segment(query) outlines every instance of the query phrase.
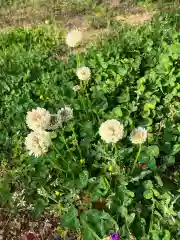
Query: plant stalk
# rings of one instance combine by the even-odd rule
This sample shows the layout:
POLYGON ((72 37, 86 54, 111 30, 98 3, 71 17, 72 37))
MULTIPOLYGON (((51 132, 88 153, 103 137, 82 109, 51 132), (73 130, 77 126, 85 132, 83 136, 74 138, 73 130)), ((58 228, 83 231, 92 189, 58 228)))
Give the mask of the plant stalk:
POLYGON ((142 147, 141 143, 139 146, 139 150, 138 151, 135 159, 133 165, 131 172, 131 175, 133 173, 136 165, 141 152, 142 147))

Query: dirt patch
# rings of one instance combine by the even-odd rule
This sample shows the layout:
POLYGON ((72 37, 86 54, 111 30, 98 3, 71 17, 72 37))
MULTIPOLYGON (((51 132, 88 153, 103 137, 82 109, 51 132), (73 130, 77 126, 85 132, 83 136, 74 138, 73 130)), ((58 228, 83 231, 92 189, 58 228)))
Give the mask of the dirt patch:
POLYGON ((49 14, 46 8, 37 9, 32 7, 23 7, 20 9, 2 9, 0 12, 0 26, 1 28, 14 27, 19 27, 34 26, 40 23, 46 19, 48 19, 47 18, 49 14))
POLYGON ((154 14, 155 13, 142 13, 138 14, 133 14, 126 17, 120 15, 115 17, 115 20, 119 21, 123 21, 123 22, 128 24, 133 25, 141 24, 147 21, 151 20, 154 14))
POLYGON ((17 217, 10 217, 10 215, 7 216, 7 215, 1 212, 0 215, 0 239, 3 240, 28 240, 30 239, 26 239, 26 236, 31 236, 33 235, 38 237, 37 240, 54 240, 57 235, 56 230, 59 223, 59 217, 56 217, 51 214, 47 214, 42 216, 42 217, 37 220, 33 219, 29 214, 23 213, 17 217))

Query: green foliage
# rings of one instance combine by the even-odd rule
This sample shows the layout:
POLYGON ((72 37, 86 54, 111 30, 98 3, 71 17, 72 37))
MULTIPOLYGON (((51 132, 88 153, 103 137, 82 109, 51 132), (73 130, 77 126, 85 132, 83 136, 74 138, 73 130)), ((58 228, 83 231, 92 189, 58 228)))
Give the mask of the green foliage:
POLYGON ((81 64, 90 67, 92 76, 85 89, 77 93, 72 90, 73 86, 80 83, 75 74, 77 65, 76 56, 70 55, 62 42, 62 32, 44 26, 28 30, 22 29, 0 34, 0 79, 1 99, 0 114, 1 118, 0 127, 1 133, 0 137, 1 177, 0 181, 1 203, 6 210, 16 213, 23 209, 28 209, 37 216, 47 207, 55 209, 60 216, 61 225, 66 228, 71 228, 81 232, 85 239, 102 239, 111 232, 118 232, 122 239, 128 240, 133 235, 135 239, 178 239, 180 235, 179 209, 180 205, 179 190, 179 165, 180 133, 179 129, 180 109, 179 101, 180 97, 180 77, 179 72, 180 60, 180 34, 175 27, 178 12, 173 15, 155 18, 152 22, 138 28, 124 27, 114 24, 116 31, 112 37, 104 40, 96 46, 91 46, 85 54, 80 54, 81 64), (65 105, 70 105, 74 111, 74 118, 60 128, 51 133, 53 145, 47 154, 38 158, 28 155, 24 146, 24 140, 29 131, 25 123, 26 113, 37 106, 47 108, 52 114, 65 105), (99 137, 98 130, 102 122, 113 118, 119 120, 124 126, 124 138, 115 145, 105 144, 99 137), (132 144, 128 137, 133 129, 138 126, 145 127, 148 131, 148 139, 141 147, 134 171, 131 170, 139 148, 132 144), (66 54, 69 62, 64 62, 54 57, 57 52, 60 56, 66 54))

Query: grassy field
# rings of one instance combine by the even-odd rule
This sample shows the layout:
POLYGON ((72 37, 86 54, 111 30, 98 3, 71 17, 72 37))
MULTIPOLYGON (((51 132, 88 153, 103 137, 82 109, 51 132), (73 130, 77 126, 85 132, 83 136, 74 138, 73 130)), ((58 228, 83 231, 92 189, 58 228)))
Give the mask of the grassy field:
POLYGON ((1 202, 0 227, 0 239, 21 239, 25 240, 40 239, 48 240, 61 239, 93 240, 112 239, 109 235, 116 232, 122 240, 171 240, 180 238, 180 174, 180 123, 180 76, 179 72, 180 62, 180 31, 180 13, 178 9, 178 2, 152 1, 98 1, 93 0, 71 1, 58 0, 10 1, 1 1, 0 18, 0 80, 1 97, 0 106, 0 198, 1 202), (73 29, 79 30, 74 36, 66 34, 73 29), (74 47, 69 47, 75 39, 79 43, 74 47), (79 37, 81 31, 83 38, 79 37))

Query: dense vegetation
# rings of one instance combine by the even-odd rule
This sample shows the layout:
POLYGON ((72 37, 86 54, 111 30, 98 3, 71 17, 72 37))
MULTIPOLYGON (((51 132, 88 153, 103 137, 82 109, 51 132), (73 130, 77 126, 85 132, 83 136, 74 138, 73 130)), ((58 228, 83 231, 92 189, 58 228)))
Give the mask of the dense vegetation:
POLYGON ((155 18, 152 22, 138 28, 132 28, 114 23, 114 31, 110 37, 91 47, 83 54, 70 54, 67 47, 64 43, 62 32, 49 26, 44 26, 33 29, 21 29, 0 34, 0 77, 1 101, 0 114, 1 118, 0 127, 0 136, 1 178, 0 182, 1 204, 4 210, 14 214, 27 210, 38 216, 46 208, 53 209, 60 217, 61 227, 73 229, 81 234, 85 240, 102 239, 112 232, 118 232, 122 239, 179 239, 180 235, 180 195, 179 180, 180 161, 179 157, 180 145, 180 51, 179 12, 155 18), (70 106, 73 110, 73 118, 55 130, 50 132, 53 144, 47 153, 40 157, 29 156, 24 146, 25 138, 30 131, 26 125, 26 113, 37 107, 45 108, 53 114, 65 106, 70 106), (116 119, 124 125, 124 135, 122 140, 115 144, 107 144, 100 137, 98 131, 101 123, 108 119, 116 119), (91 70, 91 77, 86 86, 78 92, 73 91, 73 86, 81 84, 76 75, 76 66, 88 66, 91 70), (148 139, 140 148, 132 144, 129 137, 133 129, 139 126, 144 127, 148 132, 148 139), (136 168, 132 170, 135 158, 136 168))

